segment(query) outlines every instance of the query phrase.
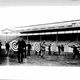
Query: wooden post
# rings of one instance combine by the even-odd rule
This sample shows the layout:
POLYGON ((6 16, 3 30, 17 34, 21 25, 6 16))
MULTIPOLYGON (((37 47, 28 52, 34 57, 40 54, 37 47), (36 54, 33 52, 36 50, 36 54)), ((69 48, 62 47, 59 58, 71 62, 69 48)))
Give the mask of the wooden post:
POLYGON ((78 44, 79 41, 78 40, 78 29, 77 31, 77 40, 76 38, 78 44))
POLYGON ((57 31, 56 38, 56 45, 58 42, 58 33, 57 31))
MULTIPOLYGON (((56 38, 56 47, 58 47, 58 33, 57 31, 56 38)), ((57 50, 56 49, 56 51, 57 51, 57 50)))
POLYGON ((40 43, 42 41, 41 36, 40 34, 40 43))
POLYGON ((28 41, 28 33, 27 35, 27 43, 28 41))

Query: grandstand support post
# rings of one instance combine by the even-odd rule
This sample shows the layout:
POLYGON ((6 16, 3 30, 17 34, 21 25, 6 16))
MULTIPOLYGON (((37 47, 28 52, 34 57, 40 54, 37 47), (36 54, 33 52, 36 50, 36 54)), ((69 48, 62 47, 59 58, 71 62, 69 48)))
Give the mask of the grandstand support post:
POLYGON ((78 40, 78 29, 77 31, 77 40, 76 38, 78 44, 79 41, 78 40))
POLYGON ((27 43, 29 41, 28 38, 28 33, 27 36, 27 43))
POLYGON ((41 38, 41 34, 40 37, 40 43, 42 39, 41 38))
MULTIPOLYGON (((58 47, 58 33, 57 31, 56 38, 56 47, 58 47)), ((56 51, 57 53, 57 50, 56 51)))
POLYGON ((58 43, 58 33, 57 31, 56 38, 56 43, 58 43))

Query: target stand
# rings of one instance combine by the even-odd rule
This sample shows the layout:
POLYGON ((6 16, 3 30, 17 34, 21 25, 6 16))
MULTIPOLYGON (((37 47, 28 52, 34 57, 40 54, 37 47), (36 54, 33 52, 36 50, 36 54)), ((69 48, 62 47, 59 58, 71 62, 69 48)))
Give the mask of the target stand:
POLYGON ((15 43, 19 42, 16 40, 14 40, 10 42, 10 49, 11 49, 15 52, 19 51, 18 50, 18 45, 15 43))

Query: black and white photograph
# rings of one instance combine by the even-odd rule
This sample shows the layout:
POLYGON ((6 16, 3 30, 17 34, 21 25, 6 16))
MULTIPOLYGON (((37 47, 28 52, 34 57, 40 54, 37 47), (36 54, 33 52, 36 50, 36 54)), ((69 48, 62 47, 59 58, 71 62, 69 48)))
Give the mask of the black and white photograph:
POLYGON ((79 70, 80 64, 80 9, 80 0, 0 0, 0 79, 3 80, 67 80, 69 79, 74 80, 79 78, 79 74, 80 68, 79 70))
POLYGON ((80 1, 78 0, 48 0, 50 1, 44 0, 31 0, 33 1, 27 0, 0 0, 0 66, 7 66, 5 65, 12 66, 53 66, 80 66, 80 18, 79 3, 80 1))
POLYGON ((64 7, 65 8, 60 7, 54 8, 54 7, 33 7, 27 8, 29 10, 25 11, 26 9, 25 7, 21 8, 18 7, 17 9, 13 7, 11 8, 5 8, 5 7, 1 9, 4 10, 0 13, 4 15, 0 15, 1 19, 0 20, 1 21, 0 26, 2 26, 0 32, 0 65, 7 66, 5 65, 14 66, 80 66, 80 23, 79 14, 80 12, 78 12, 77 8, 73 7, 70 8, 64 7), (72 13, 70 13, 64 14, 69 10, 67 9, 71 10, 72 8, 72 13), (42 11, 44 13, 39 13, 42 11), (34 13, 33 11, 32 9, 34 9, 34 13), (77 10, 74 11, 74 8, 75 9, 77 10), (54 9, 54 11, 51 10, 54 9), (55 9, 56 9, 58 10, 56 11, 55 9), (59 10, 60 8, 61 12, 59 10), (4 12, 5 14, 2 13, 4 12), (66 10, 64 9, 66 8, 66 10), (6 11, 7 9, 7 13, 6 11), (74 13, 75 12, 75 15, 74 13))

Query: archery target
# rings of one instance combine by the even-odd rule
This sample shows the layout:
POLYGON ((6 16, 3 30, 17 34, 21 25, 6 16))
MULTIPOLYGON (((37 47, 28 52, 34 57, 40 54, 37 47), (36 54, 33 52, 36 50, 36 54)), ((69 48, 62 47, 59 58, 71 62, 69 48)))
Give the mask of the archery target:
POLYGON ((18 51, 18 45, 15 43, 19 42, 17 40, 13 40, 10 44, 10 48, 14 51, 18 51))

